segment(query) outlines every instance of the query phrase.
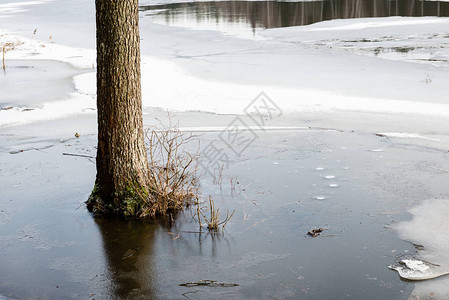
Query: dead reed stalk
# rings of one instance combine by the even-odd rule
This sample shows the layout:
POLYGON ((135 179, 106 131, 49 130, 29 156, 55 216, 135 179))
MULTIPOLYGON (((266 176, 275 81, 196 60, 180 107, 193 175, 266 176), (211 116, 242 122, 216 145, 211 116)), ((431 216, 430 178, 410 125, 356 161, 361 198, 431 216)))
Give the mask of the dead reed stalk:
POLYGON ((5 59, 5 52, 6 50, 4 45, 2 48, 3 57, 2 62, 2 69, 5 70, 6 70, 5 59))
POLYGON ((219 208, 216 208, 215 204, 210 195, 209 197, 209 218, 206 217, 201 211, 198 203, 198 208, 197 210, 200 228, 202 228, 201 221, 201 217, 203 218, 207 225, 208 230, 211 231, 218 231, 220 226, 222 226, 222 230, 223 229, 235 213, 235 209, 229 216, 229 211, 227 211, 227 214, 225 220, 220 223, 220 219, 219 208))
POLYGON ((18 41, 16 42, 8 42, 4 43, 1 47, 2 47, 2 68, 4 71, 6 70, 5 55, 7 51, 13 50, 18 46, 24 43, 19 41, 18 41))

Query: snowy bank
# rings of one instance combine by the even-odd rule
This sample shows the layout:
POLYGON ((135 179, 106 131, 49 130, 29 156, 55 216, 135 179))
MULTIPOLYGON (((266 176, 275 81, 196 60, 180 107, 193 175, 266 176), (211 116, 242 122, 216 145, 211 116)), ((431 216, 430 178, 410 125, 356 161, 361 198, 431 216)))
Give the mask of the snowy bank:
MULTIPOLYGON (((142 59, 143 103, 146 108, 157 107, 178 111, 194 110, 226 114, 241 114, 245 103, 262 90, 272 97, 286 113, 347 111, 377 113, 429 115, 441 118, 449 118, 449 107, 447 103, 449 72, 440 66, 423 65, 406 62, 390 62, 380 59, 345 53, 339 53, 334 50, 318 50, 302 44, 311 42, 307 38, 310 34, 317 38, 316 31, 329 33, 328 28, 339 38, 342 31, 335 28, 359 28, 362 23, 367 28, 376 29, 377 37, 401 24, 433 25, 425 32, 436 32, 438 28, 446 28, 448 19, 406 20, 396 17, 394 21, 370 20, 368 24, 358 20, 337 20, 318 25, 271 30, 266 31, 270 41, 249 41, 223 36, 219 33, 209 32, 199 36, 190 30, 169 28, 143 20, 142 36, 143 40, 142 59), (184 42, 182 51, 172 47, 158 55, 149 55, 156 49, 144 47, 147 39, 160 41, 161 46, 176 43, 177 38, 184 42), (201 50, 192 47, 199 42, 205 45, 201 50)), ((11 59, 54 59, 69 63, 78 68, 83 68, 87 71, 95 65, 95 53, 93 49, 76 48, 22 37, 3 32, 0 41, 20 44, 16 49, 6 53, 6 60, 11 59)), ((95 97, 95 77, 93 73, 77 79, 77 89, 80 93, 95 97)), ((12 111, 3 114, 14 113, 14 117, 6 117, 20 123, 20 116, 12 111)), ((60 117, 54 110, 54 118, 60 117)), ((357 36, 365 34, 354 31, 357 36)), ((60 115, 68 115, 67 110, 60 115)), ((407 27, 401 25, 401 30, 407 27)), ((416 29, 412 27, 407 32, 416 29)))

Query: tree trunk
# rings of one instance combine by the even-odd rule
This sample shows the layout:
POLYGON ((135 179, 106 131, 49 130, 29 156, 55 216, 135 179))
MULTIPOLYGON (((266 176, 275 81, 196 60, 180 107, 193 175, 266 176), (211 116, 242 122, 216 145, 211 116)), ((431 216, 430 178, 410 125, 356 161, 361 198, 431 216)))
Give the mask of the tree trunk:
POLYGON ((96 0, 97 84, 98 136, 98 143, 96 163, 97 167, 96 185, 88 202, 88 209, 94 209, 97 213, 116 214, 130 216, 136 215, 142 204, 149 196, 149 168, 144 141, 142 112, 140 59, 140 43, 138 23, 138 0, 96 0))

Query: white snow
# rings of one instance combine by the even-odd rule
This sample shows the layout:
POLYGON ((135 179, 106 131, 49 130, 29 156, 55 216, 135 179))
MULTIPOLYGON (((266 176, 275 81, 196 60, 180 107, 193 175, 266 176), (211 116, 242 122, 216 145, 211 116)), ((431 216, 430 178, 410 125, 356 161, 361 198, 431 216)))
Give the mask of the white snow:
POLYGON ((389 27, 398 26, 422 25, 427 24, 448 24, 449 20, 442 18, 419 18, 397 17, 391 18, 379 18, 359 19, 348 24, 347 20, 340 20, 337 23, 335 20, 316 23, 310 26, 305 26, 301 28, 305 31, 328 31, 357 30, 361 30, 371 28, 389 27), (339 23, 343 23, 343 25, 339 25, 339 23))
POLYGON ((410 212, 413 217, 410 221, 400 223, 394 226, 394 228, 402 238, 413 242, 425 246, 426 250, 424 258, 428 261, 449 267, 449 232, 447 229, 447 217, 449 214, 449 199, 431 199, 425 201, 418 206, 411 209, 410 212))
POLYGON ((53 1, 51 0, 42 0, 38 1, 32 1, 16 2, 0 4, 0 17, 7 17, 9 16, 4 14, 11 14, 23 12, 28 10, 32 8, 28 7, 31 6, 48 2, 53 1))
POLYGON ((46 41, 42 41, 29 38, 12 34, 5 30, 0 29, 0 45, 11 43, 17 44, 14 49, 6 52, 5 56, 6 66, 9 59, 48 59, 57 60, 69 63, 78 68, 82 69, 89 68, 93 71, 96 63, 95 49, 78 48, 61 45, 46 41))
POLYGON ((396 270, 401 278, 406 279, 404 280, 420 281, 433 279, 447 274, 447 272, 440 272, 440 266, 430 265, 433 267, 429 267, 425 262, 419 260, 411 259, 407 259, 405 260, 401 260, 401 264, 405 266, 389 266, 391 270, 396 270))
POLYGON ((405 264, 407 268, 408 268, 415 271, 422 272, 423 272, 429 269, 429 268, 423 261, 417 260, 407 259, 400 261, 405 264))
MULTIPOLYGON (((420 252, 420 256, 427 261, 439 265, 439 268, 433 268, 429 274, 423 273, 428 278, 437 277, 449 273, 449 233, 448 231, 449 199, 430 199, 423 202, 419 205, 411 209, 410 212, 413 216, 411 220, 397 224, 393 227, 400 237, 404 239, 420 245, 424 245, 425 250, 420 252)), ((435 294, 435 299, 442 299, 449 296, 449 278, 444 277, 436 282, 424 282, 416 286, 413 296, 423 297, 431 292, 435 294)), ((417 276, 416 272, 409 272, 403 276, 417 276)))
MULTIPOLYGON (((270 131, 291 130, 302 130, 309 129, 306 127, 284 126, 265 126, 261 127, 257 126, 248 126, 243 130, 262 131, 270 131)), ((179 127, 179 130, 185 132, 221 132, 225 130, 227 126, 203 126, 187 127, 181 126, 183 127, 179 127)))
MULTIPOLYGON (((142 16, 141 20, 142 54, 143 106, 148 109, 156 107, 178 111, 201 111, 225 114, 241 114, 244 107, 261 91, 265 91, 285 113, 331 113, 348 112, 377 113, 399 115, 426 115, 430 117, 449 118, 449 106, 447 102, 449 73, 443 68, 405 62, 395 63, 369 57, 310 48, 310 41, 328 38, 330 34, 338 39, 368 35, 380 37, 386 34, 400 37, 425 32, 429 34, 448 32, 449 18, 380 18, 336 20, 319 23, 307 26, 267 30, 262 41, 241 39, 211 31, 200 31, 169 27, 152 23, 151 18, 142 16), (432 75, 432 84, 425 83, 427 73, 432 75)), ((96 33, 92 32, 84 39, 75 32, 75 13, 67 21, 67 37, 54 38, 60 43, 15 35, 19 28, 18 19, 3 25, 9 27, 0 32, 0 42, 19 41, 23 43, 14 50, 6 53, 6 62, 10 59, 53 59, 67 62, 79 68, 92 69, 95 65, 95 49, 69 46, 77 43, 70 36, 80 41, 80 45, 86 45, 85 40, 91 40, 96 33)), ((94 73, 78 78, 79 93, 95 96, 95 79, 94 73)), ((16 124, 29 122, 29 118, 14 110, 3 112, 7 120, 14 119, 16 124)), ((67 109, 60 112, 52 110, 54 119, 69 115, 68 109, 76 106, 63 106, 67 109)), ((44 21, 37 30, 48 31, 44 21)))
MULTIPOLYGON (((362 55, 366 55, 379 58, 430 64, 448 67, 449 45, 447 40, 449 24, 449 18, 423 17, 418 18, 406 17, 389 17, 387 18, 374 18, 324 21, 307 26, 282 29, 271 29, 262 33, 263 37, 281 40, 287 42, 305 45, 316 48, 321 48, 334 51, 351 52, 362 55)), ((431 83, 431 78, 423 78, 427 83, 431 83)))

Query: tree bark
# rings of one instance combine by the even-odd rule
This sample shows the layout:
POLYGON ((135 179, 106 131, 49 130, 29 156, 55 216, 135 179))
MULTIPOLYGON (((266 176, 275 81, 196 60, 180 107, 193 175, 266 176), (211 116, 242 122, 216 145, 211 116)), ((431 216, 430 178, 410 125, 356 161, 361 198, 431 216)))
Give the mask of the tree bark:
POLYGON ((95 209, 99 212, 128 215, 135 215, 144 198, 148 198, 149 184, 149 169, 144 140, 142 113, 139 28, 138 0, 96 0, 97 82, 98 138, 97 159, 96 157, 97 172, 95 188, 88 202, 88 208, 95 209))

